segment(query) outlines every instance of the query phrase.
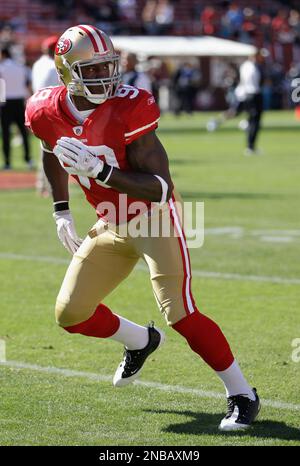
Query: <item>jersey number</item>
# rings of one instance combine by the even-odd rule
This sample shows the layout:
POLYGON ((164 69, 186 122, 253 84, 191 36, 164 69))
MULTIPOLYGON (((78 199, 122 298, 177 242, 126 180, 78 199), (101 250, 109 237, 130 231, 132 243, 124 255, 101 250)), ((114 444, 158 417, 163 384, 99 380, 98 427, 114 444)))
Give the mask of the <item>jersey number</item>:
POLYGON ((125 97, 129 96, 129 99, 134 99, 139 94, 139 90, 136 88, 132 86, 127 85, 123 85, 119 87, 116 93, 116 96, 119 97, 125 97), (131 94, 130 96, 128 95, 131 94))

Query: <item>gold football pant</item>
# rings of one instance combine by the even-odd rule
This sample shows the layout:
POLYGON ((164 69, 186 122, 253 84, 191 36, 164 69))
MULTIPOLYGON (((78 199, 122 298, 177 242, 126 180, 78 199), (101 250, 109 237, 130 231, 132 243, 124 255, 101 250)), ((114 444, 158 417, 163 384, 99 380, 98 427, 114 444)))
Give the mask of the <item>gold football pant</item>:
MULTIPOLYGON (((155 205, 151 215, 140 215, 138 219, 140 226, 150 231, 150 224, 160 224, 169 225, 171 235, 154 237, 150 235, 146 237, 134 237, 130 232, 122 237, 120 227, 115 227, 107 230, 93 239, 87 236, 70 263, 57 298, 56 309, 56 320, 60 326, 67 327, 75 325, 85 321, 91 317, 97 307, 130 273, 140 258, 144 260, 148 267, 153 290, 159 308, 169 325, 173 325, 196 310, 191 291, 191 273, 189 256, 177 206, 174 195, 170 201, 162 206, 155 205)), ((135 218, 129 222, 128 226, 138 220, 135 218)))

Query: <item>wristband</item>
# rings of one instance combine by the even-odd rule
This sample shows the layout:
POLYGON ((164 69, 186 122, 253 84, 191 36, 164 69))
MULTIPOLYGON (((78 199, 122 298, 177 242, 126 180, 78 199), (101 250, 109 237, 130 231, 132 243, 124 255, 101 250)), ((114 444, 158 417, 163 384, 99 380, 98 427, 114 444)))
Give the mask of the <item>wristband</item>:
POLYGON ((100 172, 98 174, 96 178, 97 179, 103 183, 107 183, 111 176, 113 169, 113 167, 105 163, 104 162, 103 170, 100 172))
POLYGON ((69 205, 68 201, 58 201, 53 203, 55 213, 56 212, 57 212, 65 210, 69 210, 69 205))

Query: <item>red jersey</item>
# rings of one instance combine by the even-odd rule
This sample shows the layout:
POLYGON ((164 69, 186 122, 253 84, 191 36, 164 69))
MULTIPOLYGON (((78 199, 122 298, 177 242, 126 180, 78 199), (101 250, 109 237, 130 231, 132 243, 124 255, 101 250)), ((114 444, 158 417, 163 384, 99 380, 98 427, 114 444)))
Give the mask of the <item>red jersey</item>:
MULTIPOLYGON (((37 137, 44 141, 53 149, 57 140, 63 136, 76 138, 89 146, 98 146, 99 158, 123 171, 133 171, 126 156, 126 146, 142 135, 157 128, 160 114, 159 109, 153 97, 148 91, 130 86, 124 85, 118 89, 116 97, 108 100, 98 106, 82 123, 76 120, 69 109, 66 100, 67 89, 63 86, 44 88, 36 93, 28 100, 25 115, 25 123, 37 137)), ((99 208, 99 204, 109 202, 113 204, 116 210, 116 223, 131 220, 138 212, 128 214, 128 210, 133 202, 143 202, 149 207, 150 201, 131 198, 127 195, 127 207, 120 195, 120 192, 104 185, 100 181, 90 178, 71 175, 76 179, 85 193, 87 200, 96 210, 98 216, 103 216, 103 207, 99 208)))

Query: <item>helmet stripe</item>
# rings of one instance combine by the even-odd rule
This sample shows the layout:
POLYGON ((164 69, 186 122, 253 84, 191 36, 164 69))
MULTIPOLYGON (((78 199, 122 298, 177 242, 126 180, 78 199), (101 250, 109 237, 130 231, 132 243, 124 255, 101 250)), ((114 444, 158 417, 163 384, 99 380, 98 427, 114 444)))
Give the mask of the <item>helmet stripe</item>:
POLYGON ((86 32, 92 43, 94 48, 95 52, 99 52, 99 48, 97 42, 94 37, 93 33, 87 29, 87 27, 81 25, 77 26, 84 31, 85 32, 86 32))
POLYGON ((94 30, 98 37, 100 38, 103 49, 106 52, 108 49, 106 43, 103 37, 98 29, 91 25, 89 27, 94 30))
POLYGON ((85 31, 88 35, 93 44, 95 52, 104 52, 104 53, 108 51, 104 38, 103 38, 98 30, 92 26, 88 25, 80 25, 79 27, 85 31))

